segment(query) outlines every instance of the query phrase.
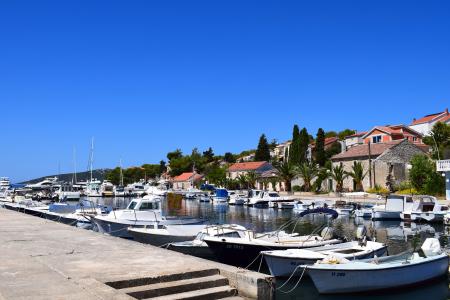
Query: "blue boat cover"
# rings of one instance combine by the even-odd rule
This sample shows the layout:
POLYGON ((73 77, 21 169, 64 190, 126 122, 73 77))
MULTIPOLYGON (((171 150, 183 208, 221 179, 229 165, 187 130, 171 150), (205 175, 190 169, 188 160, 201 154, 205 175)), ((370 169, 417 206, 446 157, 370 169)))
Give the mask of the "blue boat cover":
POLYGON ((228 197, 228 191, 225 189, 216 189, 216 197, 228 197))

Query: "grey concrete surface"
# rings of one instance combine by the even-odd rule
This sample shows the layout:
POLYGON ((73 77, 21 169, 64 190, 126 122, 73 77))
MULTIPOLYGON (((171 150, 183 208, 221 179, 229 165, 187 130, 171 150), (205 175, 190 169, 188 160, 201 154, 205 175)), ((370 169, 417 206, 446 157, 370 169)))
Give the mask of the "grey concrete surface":
POLYGON ((0 299, 132 299, 103 283, 107 282, 148 277, 157 277, 170 274, 215 268, 219 270, 220 274, 228 278, 231 285, 237 288, 241 296, 262 299, 271 299, 271 276, 244 270, 163 249, 89 231, 0 208, 0 251, 2 259, 0 266, 0 299))

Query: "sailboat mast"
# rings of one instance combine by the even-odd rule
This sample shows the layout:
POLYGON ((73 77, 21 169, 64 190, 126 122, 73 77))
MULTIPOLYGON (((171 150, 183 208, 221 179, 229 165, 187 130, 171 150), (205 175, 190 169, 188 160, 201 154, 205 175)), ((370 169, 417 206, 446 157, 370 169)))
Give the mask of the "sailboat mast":
POLYGON ((77 178, 76 161, 76 149, 77 148, 73 147, 73 161, 74 171, 72 179, 72 183, 73 185, 77 183, 77 178))
POLYGON ((91 147, 90 164, 90 180, 92 183, 93 177, 93 167, 94 151, 94 137, 92 137, 91 143, 91 147))
POLYGON ((119 163, 120 165, 120 186, 124 187, 122 186, 124 186, 123 181, 123 173, 122 166, 122 162, 121 159, 119 163))

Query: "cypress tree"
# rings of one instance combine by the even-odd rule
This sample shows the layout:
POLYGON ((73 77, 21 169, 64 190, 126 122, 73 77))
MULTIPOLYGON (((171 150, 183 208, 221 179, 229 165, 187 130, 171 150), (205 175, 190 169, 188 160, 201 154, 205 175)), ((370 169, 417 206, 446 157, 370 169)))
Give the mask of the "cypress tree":
POLYGON ((270 161, 270 152, 269 145, 266 138, 264 134, 262 134, 259 140, 259 141, 255 154, 255 161, 270 161))
POLYGON ((325 145, 325 133, 323 129, 319 127, 317 134, 315 146, 315 155, 316 161, 320 166, 324 166, 324 165, 326 161, 326 155, 324 147, 325 145))
POLYGON ((298 141, 299 147, 299 162, 300 164, 306 161, 307 157, 306 154, 307 154, 310 138, 309 140, 309 135, 306 128, 303 128, 300 132, 299 143, 298 141))
POLYGON ((294 165, 299 165, 300 163, 300 153, 299 144, 300 136, 299 129, 298 125, 294 125, 293 129, 293 133, 292 140, 289 151, 289 161, 288 159, 289 164, 294 165))

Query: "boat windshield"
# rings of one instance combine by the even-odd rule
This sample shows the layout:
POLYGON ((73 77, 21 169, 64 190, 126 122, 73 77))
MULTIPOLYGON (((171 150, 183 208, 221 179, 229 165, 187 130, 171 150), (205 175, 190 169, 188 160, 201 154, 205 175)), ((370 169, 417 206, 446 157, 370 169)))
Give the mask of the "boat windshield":
POLYGON ((269 193, 269 196, 272 197, 278 197, 280 196, 276 193, 269 193))
POLYGON ((128 209, 135 209, 135 208, 137 204, 137 202, 135 201, 134 201, 130 202, 130 204, 128 205, 128 209))
POLYGON ((159 203, 157 202, 142 202, 140 207, 139 210, 155 210, 159 209, 159 203))

